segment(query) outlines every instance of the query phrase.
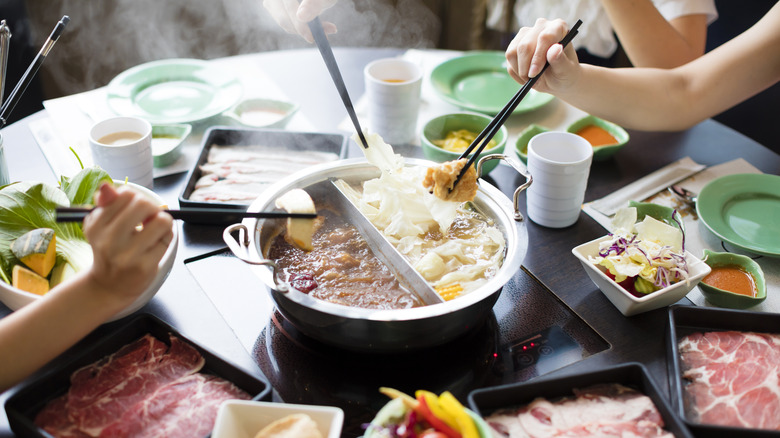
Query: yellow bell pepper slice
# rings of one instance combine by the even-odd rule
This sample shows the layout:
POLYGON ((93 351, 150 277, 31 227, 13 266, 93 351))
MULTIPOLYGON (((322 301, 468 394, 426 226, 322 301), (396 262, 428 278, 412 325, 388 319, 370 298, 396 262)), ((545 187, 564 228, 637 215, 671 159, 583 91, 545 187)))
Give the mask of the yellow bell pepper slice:
POLYGON ((479 432, 473 419, 458 400, 447 390, 438 397, 439 405, 450 417, 455 419, 456 424, 456 428, 461 434, 463 438, 479 438, 480 436, 479 432))
POLYGON ((456 419, 443 409, 439 401, 439 397, 435 394, 429 391, 423 390, 417 390, 415 394, 417 398, 424 397, 426 404, 434 415, 440 419, 451 428, 457 430, 458 426, 456 419))

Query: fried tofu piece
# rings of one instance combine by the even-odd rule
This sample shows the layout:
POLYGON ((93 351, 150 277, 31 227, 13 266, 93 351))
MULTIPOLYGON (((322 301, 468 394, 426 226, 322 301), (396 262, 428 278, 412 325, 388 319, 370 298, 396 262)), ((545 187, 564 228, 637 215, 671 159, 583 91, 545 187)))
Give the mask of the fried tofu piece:
POLYGON ((467 164, 468 160, 464 158, 459 160, 445 162, 428 168, 426 175, 423 181, 423 186, 431 193, 443 200, 455 202, 466 202, 474 199, 478 190, 477 179, 477 175, 474 166, 470 166, 457 184, 451 192, 450 191, 461 169, 467 164))

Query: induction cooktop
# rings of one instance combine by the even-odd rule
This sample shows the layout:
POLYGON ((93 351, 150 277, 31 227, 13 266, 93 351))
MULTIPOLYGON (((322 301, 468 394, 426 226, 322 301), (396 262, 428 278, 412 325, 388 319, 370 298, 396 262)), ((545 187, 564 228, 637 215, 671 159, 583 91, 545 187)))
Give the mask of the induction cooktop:
POLYGON ((484 322, 461 337, 441 346, 420 351, 385 354, 361 353, 343 350, 314 340, 301 333, 277 311, 268 291, 247 265, 224 249, 186 260, 189 270, 273 386, 275 400, 291 403, 339 406, 345 413, 343 437, 361 437, 365 426, 388 400, 377 388, 384 386, 396 388, 410 394, 419 388, 438 393, 449 390, 464 403, 469 392, 476 388, 525 381, 571 364, 609 348, 609 344, 594 330, 540 282, 522 269, 504 287, 491 315, 484 322))

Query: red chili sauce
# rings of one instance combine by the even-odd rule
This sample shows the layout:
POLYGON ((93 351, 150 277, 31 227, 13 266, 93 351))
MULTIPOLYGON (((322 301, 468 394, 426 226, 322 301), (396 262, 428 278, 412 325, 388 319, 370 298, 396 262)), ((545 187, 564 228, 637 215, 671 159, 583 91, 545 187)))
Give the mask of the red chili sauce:
POLYGON ((618 140, 607 131, 604 129, 595 125, 589 125, 576 132, 576 134, 586 139, 593 147, 617 144, 618 140))
POLYGON ((754 279, 751 274, 737 266, 729 265, 724 266, 714 267, 710 273, 702 279, 702 282, 717 288, 735 293, 752 297, 757 296, 757 288, 754 279))
POLYGON ((313 250, 308 252, 299 249, 288 243, 282 234, 276 237, 271 246, 268 257, 276 262, 286 275, 288 281, 293 287, 314 297, 322 300, 353 307, 377 309, 405 309, 424 305, 418 297, 400 284, 388 267, 376 257, 366 241, 355 227, 348 223, 334 211, 318 206, 318 220, 324 221, 312 237, 313 250))

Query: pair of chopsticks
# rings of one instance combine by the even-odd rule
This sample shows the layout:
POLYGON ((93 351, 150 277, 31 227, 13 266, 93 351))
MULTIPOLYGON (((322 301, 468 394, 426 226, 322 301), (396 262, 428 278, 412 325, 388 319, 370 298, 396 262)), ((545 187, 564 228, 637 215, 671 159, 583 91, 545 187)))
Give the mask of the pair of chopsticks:
MULTIPOLYGON (((534 77, 529 79, 512 98, 503 109, 499 112, 461 155, 458 159, 463 159, 471 155, 466 165, 461 169, 449 191, 452 192, 457 184, 470 166, 473 165, 486 146, 498 131, 526 95, 549 66, 547 61, 539 74, 534 77), (473 155, 472 151, 479 145, 478 149, 473 155)), ((578 33, 578 29, 583 22, 579 19, 559 43, 565 48, 578 33)))
MULTIPOLYGON (((175 219, 196 222, 207 222, 216 220, 222 222, 232 221, 244 218, 292 218, 313 219, 317 217, 316 213, 261 212, 249 212, 237 210, 225 209, 204 209, 192 208, 194 209, 166 210, 162 210, 169 214, 175 219)), ((94 208, 74 207, 58 207, 56 210, 56 222, 81 222, 94 208)))
POLYGON ((364 148, 369 149, 367 141, 361 128, 354 108, 333 53, 329 42, 325 34, 320 21, 317 16, 308 24, 314 40, 330 74, 350 118, 355 128, 364 148))
POLYGON ((11 113, 19 101, 44 61, 50 50, 51 50, 66 26, 70 20, 66 14, 59 21, 39 52, 34 59, 32 63, 25 72, 20 80, 0 108, 0 128, 5 125, 11 113))

